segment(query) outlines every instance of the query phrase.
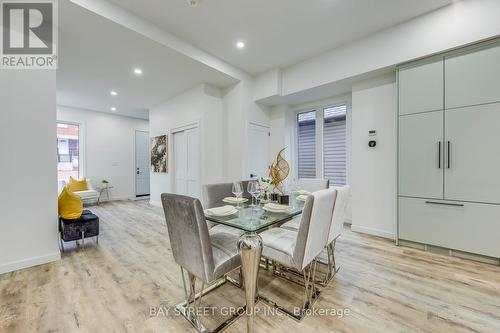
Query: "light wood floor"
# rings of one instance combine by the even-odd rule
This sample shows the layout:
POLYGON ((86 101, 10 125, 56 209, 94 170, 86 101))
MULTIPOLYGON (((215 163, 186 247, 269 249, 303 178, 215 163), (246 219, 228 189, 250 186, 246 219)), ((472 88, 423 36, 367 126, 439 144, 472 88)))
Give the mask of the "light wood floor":
MULTIPOLYGON (((0 275, 0 332, 195 332, 182 317, 168 316, 150 316, 150 307, 176 304, 183 296, 179 270, 172 257, 162 211, 149 206, 142 200, 103 204, 91 209, 101 218, 101 234, 99 246, 89 245, 85 250, 66 252, 61 261, 11 273, 0 275)), ((342 317, 307 317, 300 323, 284 316, 258 316, 256 320, 256 332, 500 332, 500 267, 397 247, 390 241, 358 234, 346 229, 337 246, 337 256, 341 269, 334 280, 323 292, 315 308, 350 309, 351 315, 342 317)), ((231 286, 217 291, 220 300, 243 292, 231 286)), ((245 322, 243 316, 225 332, 244 332, 245 322)))

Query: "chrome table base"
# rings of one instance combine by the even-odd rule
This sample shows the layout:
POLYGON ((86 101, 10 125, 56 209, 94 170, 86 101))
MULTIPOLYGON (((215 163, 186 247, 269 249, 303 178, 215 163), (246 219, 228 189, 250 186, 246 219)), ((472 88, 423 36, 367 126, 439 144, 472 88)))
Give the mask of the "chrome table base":
POLYGON ((242 265, 242 281, 244 285, 246 302, 247 316, 247 333, 253 333, 254 329, 254 318, 255 314, 254 310, 257 292, 258 270, 259 272, 260 262, 262 251, 262 238, 256 233, 248 233, 241 236, 238 243, 242 265))

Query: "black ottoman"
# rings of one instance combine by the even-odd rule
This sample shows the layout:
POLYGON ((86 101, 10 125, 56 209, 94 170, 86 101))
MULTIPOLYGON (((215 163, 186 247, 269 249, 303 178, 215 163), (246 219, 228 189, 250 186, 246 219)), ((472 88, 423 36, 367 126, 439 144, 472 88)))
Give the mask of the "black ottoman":
POLYGON ((84 238, 96 237, 96 243, 98 243, 99 229, 99 218, 90 211, 88 210, 84 210, 80 218, 76 219, 67 219, 59 218, 59 227, 61 239, 61 245, 63 253, 64 251, 64 242, 75 241, 82 240, 84 246, 84 238))

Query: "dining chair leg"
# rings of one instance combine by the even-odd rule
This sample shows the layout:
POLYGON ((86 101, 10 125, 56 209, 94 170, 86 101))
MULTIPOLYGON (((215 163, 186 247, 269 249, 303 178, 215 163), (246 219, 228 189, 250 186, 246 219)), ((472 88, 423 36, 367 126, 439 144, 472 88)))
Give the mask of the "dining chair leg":
POLYGON ((324 280, 322 281, 322 285, 326 286, 333 278, 340 269, 340 267, 337 267, 335 259, 335 252, 336 238, 334 241, 329 244, 328 244, 327 248, 328 260, 328 271, 326 275, 324 280))
POLYGON ((245 313, 246 307, 244 306, 239 307, 232 316, 220 324, 213 330, 209 330, 203 323, 201 319, 198 315, 197 309, 200 309, 203 296, 223 285, 227 280, 224 278, 220 279, 215 283, 205 288, 205 283, 203 280, 199 292, 196 292, 196 282, 197 278, 188 271, 187 278, 188 282, 186 284, 186 280, 183 268, 181 266, 181 275, 185 296, 184 302, 180 303, 175 306, 177 310, 185 319, 189 321, 196 330, 201 333, 216 333, 220 332, 226 328, 239 318, 243 314, 245 313))
POLYGON ((301 307, 298 313, 295 311, 291 311, 283 306, 261 294, 257 295, 259 299, 270 306, 274 307, 297 321, 301 321, 306 315, 308 310, 311 309, 316 300, 320 297, 321 292, 317 287, 316 289, 315 279, 317 264, 315 259, 314 261, 301 271, 302 278, 301 282, 296 281, 278 270, 276 276, 297 284, 304 288, 304 299, 301 307))

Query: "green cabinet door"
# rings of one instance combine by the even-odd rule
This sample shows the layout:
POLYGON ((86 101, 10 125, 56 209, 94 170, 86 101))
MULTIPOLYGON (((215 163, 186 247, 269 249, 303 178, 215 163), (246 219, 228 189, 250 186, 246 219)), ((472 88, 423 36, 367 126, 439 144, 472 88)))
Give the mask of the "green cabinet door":
POLYGON ((399 150, 398 154, 399 166, 399 195, 404 196, 443 199, 443 150, 444 146, 443 139, 443 111, 432 112, 400 116, 399 119, 399 150))
POLYGON ((496 102, 500 102, 500 46, 496 46, 465 54, 445 58, 445 80, 446 102, 446 108, 454 108, 496 102))
POLYGON ((443 110, 443 60, 441 59, 436 61, 399 69, 399 113, 400 115, 439 110, 443 110))
POLYGON ((446 152, 445 187, 445 199, 452 200, 459 200, 500 204, 500 103, 447 110, 445 116, 446 152))

